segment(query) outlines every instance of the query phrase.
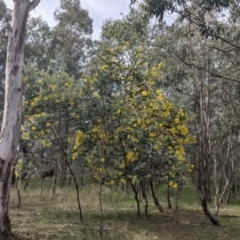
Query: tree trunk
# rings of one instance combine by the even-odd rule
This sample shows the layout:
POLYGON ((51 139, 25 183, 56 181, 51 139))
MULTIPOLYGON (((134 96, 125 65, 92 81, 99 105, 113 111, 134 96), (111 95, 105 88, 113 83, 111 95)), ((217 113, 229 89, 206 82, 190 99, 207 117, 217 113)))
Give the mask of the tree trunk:
POLYGON ((129 181, 131 185, 132 189, 134 193, 134 197, 136 201, 137 205, 137 213, 139 219, 141 216, 140 203, 138 191, 138 188, 135 186, 134 185, 131 180, 130 178, 129 181))
POLYGON ((212 223, 215 226, 220 226, 220 224, 218 220, 209 212, 207 204, 207 199, 206 195, 202 195, 204 196, 200 199, 201 201, 202 208, 204 213, 212 223))
POLYGON ((153 183, 151 180, 150 184, 150 188, 154 203, 161 214, 162 212, 163 214, 164 210, 158 199, 155 194, 153 183))
POLYGON ((56 192, 56 188, 57 174, 57 168, 58 164, 57 166, 57 160, 55 160, 54 167, 54 172, 52 182, 52 193, 54 196, 56 192))
POLYGON ((25 39, 28 14, 30 10, 37 6, 40 0, 35 0, 30 2, 30 0, 14 0, 14 8, 12 14, 12 20, 10 29, 7 50, 6 70, 5 87, 5 96, 4 111, 1 131, 0 136, 0 236, 8 235, 11 234, 11 225, 9 217, 9 205, 11 174, 20 133, 20 130, 22 118, 22 86, 23 68, 24 46, 24 39, 25 39))
POLYGON ((148 206, 149 208, 148 199, 146 194, 146 190, 147 190, 145 186, 145 184, 141 183, 141 187, 143 198, 145 201, 145 216, 147 219, 148 215, 148 206))
POLYGON ((18 201, 18 209, 20 209, 21 205, 21 173, 19 176, 17 187, 18 201))
MULTIPOLYGON (((208 209, 207 203, 211 200, 211 190, 210 186, 211 178, 213 171, 213 164, 211 152, 212 152, 211 148, 210 127, 210 115, 209 106, 210 102, 209 97, 209 74, 205 71, 198 71, 198 75, 199 79, 196 90, 196 96, 198 97, 197 112, 196 110, 198 132, 197 136, 198 138, 197 147, 198 172, 198 176, 197 189, 199 194, 202 207, 204 213, 208 218, 214 225, 220 225, 216 218, 214 218, 208 209)), ((210 64, 208 57, 208 53, 206 50, 205 55, 205 60, 204 64, 206 69, 208 69, 210 64)))
POLYGON ((103 236, 103 229, 104 231, 103 226, 103 211, 102 196, 102 179, 100 179, 99 184, 99 204, 100 216, 99 229, 99 233, 101 239, 103 236))
POLYGON ((65 185, 67 176, 67 164, 66 160, 64 160, 61 166, 61 173, 60 182, 60 186, 62 189, 65 185))
POLYGON ((166 195, 167 201, 168 209, 172 209, 171 199, 170 194, 170 188, 169 184, 167 184, 166 195))

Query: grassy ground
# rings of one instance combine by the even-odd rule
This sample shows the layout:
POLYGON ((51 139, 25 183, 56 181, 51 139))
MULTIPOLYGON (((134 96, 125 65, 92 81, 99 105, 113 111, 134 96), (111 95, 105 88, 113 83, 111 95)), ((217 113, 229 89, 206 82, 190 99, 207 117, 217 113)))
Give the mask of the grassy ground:
MULTIPOLYGON (((192 187, 188 187, 183 190, 178 212, 175 216, 171 210, 166 209, 164 193, 162 189, 158 194, 166 210, 164 214, 159 214, 154 206, 153 202, 150 199, 149 218, 143 216, 138 220, 136 213, 136 206, 133 198, 120 190, 116 190, 104 189, 103 197, 104 211, 104 240, 154 240, 187 239, 192 240, 239 239, 240 233, 240 200, 235 200, 234 204, 222 207, 219 216, 221 227, 214 227, 206 218, 201 211, 197 196, 192 187)), ((20 209, 17 209, 17 196, 16 189, 12 189, 11 202, 11 210, 10 214, 12 222, 12 228, 14 236, 12 239, 25 240, 59 240, 63 239, 68 240, 92 240, 99 239, 99 214, 98 195, 95 187, 90 185, 81 188, 81 201, 83 212, 84 222, 80 224, 75 191, 73 186, 68 186, 63 189, 58 189, 54 197, 49 190, 50 182, 46 181, 44 191, 41 196, 40 189, 37 184, 32 182, 27 190, 22 192, 22 205, 20 209)))

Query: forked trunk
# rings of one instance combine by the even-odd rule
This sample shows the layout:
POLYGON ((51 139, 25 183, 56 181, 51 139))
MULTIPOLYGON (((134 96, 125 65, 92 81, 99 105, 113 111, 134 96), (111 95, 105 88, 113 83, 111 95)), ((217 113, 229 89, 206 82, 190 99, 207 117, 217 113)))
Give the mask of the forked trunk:
POLYGON ((0 239, 4 235, 11 235, 11 227, 9 215, 9 206, 10 188, 12 168, 14 161, 16 151, 20 133, 22 110, 22 87, 23 67, 24 45, 24 41, 26 33, 26 28, 29 11, 38 5, 41 0, 34 0, 30 2, 30 0, 14 0, 14 8, 12 14, 12 19, 11 26, 9 30, 9 36, 7 50, 6 70, 5 87, 5 98, 4 111, 1 131, 0 136, 0 239))
POLYGON ((202 207, 204 213, 212 223, 214 226, 220 226, 220 224, 218 220, 209 212, 207 204, 207 197, 205 196, 203 196, 201 200, 200 198, 202 207))
POLYGON ((131 185, 132 189, 134 193, 134 197, 136 201, 137 205, 137 214, 139 219, 141 216, 140 203, 139 196, 138 192, 139 194, 138 190, 140 190, 135 186, 136 185, 132 183, 131 179, 129 179, 129 181, 131 185))

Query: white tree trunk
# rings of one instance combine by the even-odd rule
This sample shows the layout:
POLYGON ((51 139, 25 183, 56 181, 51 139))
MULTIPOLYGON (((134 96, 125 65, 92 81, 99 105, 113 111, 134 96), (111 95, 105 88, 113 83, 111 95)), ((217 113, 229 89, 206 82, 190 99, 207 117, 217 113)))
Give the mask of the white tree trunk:
POLYGON ((30 10, 37 6, 40 0, 14 0, 14 6, 12 14, 12 20, 10 29, 7 50, 6 70, 5 87, 5 97, 4 112, 0 137, 0 236, 12 233, 11 232, 11 227, 9 215, 10 180, 11 178, 12 169, 20 133, 22 114, 22 86, 23 68, 24 44, 26 33, 28 14, 30 10))

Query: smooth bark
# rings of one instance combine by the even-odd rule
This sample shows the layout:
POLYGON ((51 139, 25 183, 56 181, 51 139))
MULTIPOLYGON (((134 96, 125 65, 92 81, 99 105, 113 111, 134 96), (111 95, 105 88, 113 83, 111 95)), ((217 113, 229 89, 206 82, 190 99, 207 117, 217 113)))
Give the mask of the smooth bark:
MULTIPOLYGON (((209 106, 210 102, 209 97, 209 74, 205 71, 198 71, 197 75, 199 80, 197 84, 196 92, 198 97, 197 112, 196 117, 197 115, 198 137, 198 176, 197 189, 199 194, 202 207, 204 213, 212 223, 214 226, 219 226, 220 224, 216 218, 212 215, 208 209, 208 203, 211 199, 211 190, 210 186, 211 178, 213 171, 213 164, 211 152, 212 152, 211 146, 210 129, 210 113, 209 106)), ((208 58, 208 53, 206 50, 205 55, 205 68, 209 69, 210 62, 208 58)))
POLYGON ((11 181, 12 168, 14 163, 15 155, 19 138, 22 119, 22 92, 23 88, 22 86, 23 68, 24 46, 28 16, 29 11, 36 7, 41 0, 15 0, 13 9, 11 26, 9 30, 9 36, 7 50, 6 70, 5 87, 5 96, 4 111, 1 131, 0 136, 0 235, 11 235, 11 225, 9 215, 10 179, 11 181))

